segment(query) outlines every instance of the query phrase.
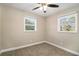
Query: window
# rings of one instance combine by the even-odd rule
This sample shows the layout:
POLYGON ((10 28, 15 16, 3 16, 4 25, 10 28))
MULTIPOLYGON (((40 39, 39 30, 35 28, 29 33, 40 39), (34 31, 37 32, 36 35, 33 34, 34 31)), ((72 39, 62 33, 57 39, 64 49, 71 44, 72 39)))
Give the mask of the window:
POLYGON ((58 20, 58 31, 61 32, 77 32, 77 14, 75 13, 72 14, 60 17, 58 20))
POLYGON ((32 17, 25 17, 24 20, 24 31, 36 31, 36 19, 32 17))

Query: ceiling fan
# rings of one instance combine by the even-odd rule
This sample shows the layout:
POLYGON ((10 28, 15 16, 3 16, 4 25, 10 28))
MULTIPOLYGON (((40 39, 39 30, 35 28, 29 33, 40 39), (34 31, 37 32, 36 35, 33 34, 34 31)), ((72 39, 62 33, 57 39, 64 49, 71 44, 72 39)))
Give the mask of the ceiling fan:
POLYGON ((39 8, 43 10, 44 13, 46 13, 46 11, 47 7, 56 8, 58 8, 60 6, 56 4, 52 4, 42 3, 37 3, 41 6, 38 6, 32 9, 33 10, 39 9, 39 8))

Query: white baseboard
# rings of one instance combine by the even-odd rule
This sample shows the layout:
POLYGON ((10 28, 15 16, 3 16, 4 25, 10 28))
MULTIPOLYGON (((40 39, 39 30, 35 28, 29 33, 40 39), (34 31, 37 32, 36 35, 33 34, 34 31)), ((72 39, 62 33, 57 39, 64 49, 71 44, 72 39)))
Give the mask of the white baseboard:
POLYGON ((28 47, 39 44, 43 43, 47 43, 54 46, 64 50, 71 53, 79 56, 79 53, 71 50, 58 45, 48 41, 40 41, 42 42, 38 42, 30 44, 29 44, 22 46, 16 47, 5 49, 0 51, 0 54, 4 52, 11 51, 23 48, 28 47))
POLYGON ((7 52, 7 51, 11 51, 23 48, 28 47, 39 44, 46 42, 44 41, 40 41, 42 42, 37 42, 30 44, 29 44, 22 46, 10 48, 1 50, 0 53, 7 52))
POLYGON ((64 50, 65 51, 69 52, 75 55, 78 55, 79 57, 79 53, 75 51, 73 51, 71 50, 58 45, 47 41, 44 41, 47 43, 54 46, 64 50))

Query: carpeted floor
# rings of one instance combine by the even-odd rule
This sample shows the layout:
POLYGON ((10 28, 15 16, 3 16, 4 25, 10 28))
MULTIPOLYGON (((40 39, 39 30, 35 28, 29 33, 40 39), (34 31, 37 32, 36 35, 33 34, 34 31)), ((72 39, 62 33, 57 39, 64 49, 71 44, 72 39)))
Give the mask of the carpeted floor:
POLYGON ((1 56, 75 56, 75 55, 65 51, 54 46, 50 45, 46 43, 41 43, 43 44, 40 44, 28 47, 20 49, 13 51, 6 52, 1 54, 1 56))

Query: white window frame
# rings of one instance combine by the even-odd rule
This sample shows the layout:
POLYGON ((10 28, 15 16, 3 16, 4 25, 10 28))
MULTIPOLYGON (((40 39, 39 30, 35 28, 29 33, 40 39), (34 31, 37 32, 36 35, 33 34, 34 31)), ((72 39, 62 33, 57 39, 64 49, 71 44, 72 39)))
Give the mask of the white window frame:
POLYGON ((58 19, 57 31, 60 32, 71 32, 76 33, 77 31, 77 22, 78 14, 75 12, 71 13, 63 16, 60 16, 58 19), (74 15, 76 19, 75 20, 75 31, 60 31, 60 17, 69 16, 73 16, 74 15))
POLYGON ((24 17, 24 32, 35 32, 37 29, 37 23, 36 18, 32 17, 24 17), (35 25, 25 24, 25 20, 28 19, 34 21, 35 25), (27 30, 26 31, 25 26, 28 26, 26 25, 35 26, 34 30, 27 30))

